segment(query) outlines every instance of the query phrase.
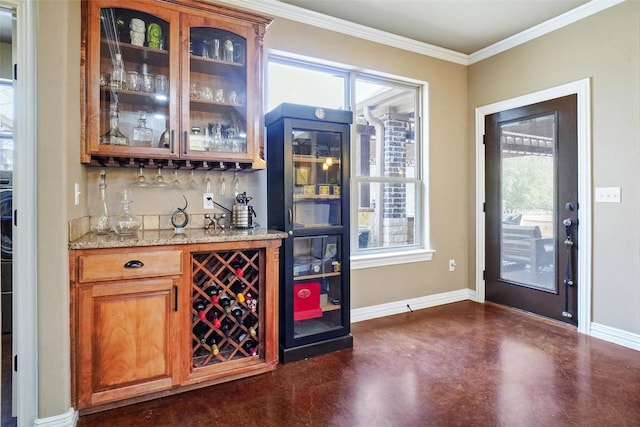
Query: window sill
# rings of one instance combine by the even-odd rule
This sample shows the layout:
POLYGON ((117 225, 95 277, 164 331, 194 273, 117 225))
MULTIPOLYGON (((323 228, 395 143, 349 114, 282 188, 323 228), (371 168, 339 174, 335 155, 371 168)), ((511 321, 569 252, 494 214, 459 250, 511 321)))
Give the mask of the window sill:
POLYGON ((432 260, 433 254, 436 251, 429 249, 421 249, 417 250, 366 254, 351 255, 350 260, 352 270, 386 266, 417 262, 428 261, 432 260))

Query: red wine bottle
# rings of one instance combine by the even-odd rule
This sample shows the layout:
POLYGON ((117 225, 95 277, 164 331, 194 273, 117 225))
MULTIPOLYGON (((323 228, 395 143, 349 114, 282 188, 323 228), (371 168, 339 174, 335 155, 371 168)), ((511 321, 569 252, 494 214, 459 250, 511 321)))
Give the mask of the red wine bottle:
POLYGON ((205 310, 208 302, 205 302, 207 301, 200 299, 196 299, 198 300, 194 301, 193 306, 194 310, 197 312, 198 316, 199 319, 204 321, 206 318, 205 310))
POLYGON ((220 314, 216 308, 213 308, 209 310, 208 317, 214 328, 219 329, 221 325, 220 316, 220 314))
POLYGON ((226 337, 228 337, 234 325, 232 321, 227 317, 226 317, 222 320, 220 330, 223 332, 226 337))
POLYGON ((214 304, 218 304, 220 291, 220 287, 218 285, 212 284, 212 285, 208 287, 205 291, 210 298, 212 303, 214 304))
POLYGON ((230 265, 234 269, 235 273, 238 277, 244 277, 244 275, 243 264, 239 258, 240 257, 236 257, 234 261, 232 261, 230 265))

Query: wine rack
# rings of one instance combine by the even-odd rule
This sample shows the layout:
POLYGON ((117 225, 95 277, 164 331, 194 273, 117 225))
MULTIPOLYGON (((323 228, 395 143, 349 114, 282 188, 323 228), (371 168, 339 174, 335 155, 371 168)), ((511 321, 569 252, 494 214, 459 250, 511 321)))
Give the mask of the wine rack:
POLYGON ((192 297, 191 303, 192 316, 192 368, 198 368, 234 360, 259 357, 262 347, 260 333, 263 315, 260 311, 260 292, 261 250, 234 250, 214 252, 191 253, 192 275, 191 285, 192 297))

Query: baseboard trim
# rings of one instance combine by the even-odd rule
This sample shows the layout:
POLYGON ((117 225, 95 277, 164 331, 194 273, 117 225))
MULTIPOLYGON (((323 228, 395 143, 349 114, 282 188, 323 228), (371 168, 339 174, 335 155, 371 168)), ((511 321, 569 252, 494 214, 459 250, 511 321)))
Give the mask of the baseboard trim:
POLYGON ((640 351, 640 335, 615 328, 592 322, 591 325, 589 334, 594 337, 607 341, 632 349, 640 351))
POLYGON ((39 427, 72 427, 76 426, 78 420, 79 414, 74 408, 70 408, 66 413, 50 417, 40 419, 40 417, 34 421, 34 426, 39 427))
POLYGON ((351 310, 351 322, 354 323, 381 317, 403 313, 409 311, 408 304, 412 310, 426 308, 467 300, 476 300, 476 291, 469 289, 463 289, 434 295, 392 302, 378 305, 360 308, 351 310))

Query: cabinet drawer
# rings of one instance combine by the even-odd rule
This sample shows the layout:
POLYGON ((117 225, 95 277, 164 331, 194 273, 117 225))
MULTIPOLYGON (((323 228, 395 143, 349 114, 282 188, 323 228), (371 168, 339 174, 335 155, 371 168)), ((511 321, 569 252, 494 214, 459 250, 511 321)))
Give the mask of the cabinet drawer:
POLYGON ((80 283, 150 277, 177 275, 182 274, 182 251, 170 250, 172 251, 143 251, 118 254, 92 254, 79 256, 79 275, 78 279, 80 283))

